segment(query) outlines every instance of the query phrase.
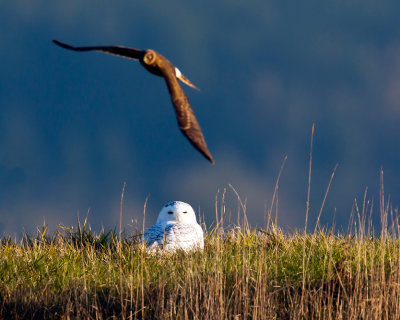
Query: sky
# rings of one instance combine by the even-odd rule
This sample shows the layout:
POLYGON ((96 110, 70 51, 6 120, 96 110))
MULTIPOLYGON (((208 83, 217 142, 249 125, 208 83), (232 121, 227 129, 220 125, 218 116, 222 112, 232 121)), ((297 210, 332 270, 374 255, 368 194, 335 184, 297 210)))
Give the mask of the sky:
POLYGON ((60 226, 76 226, 78 220, 86 217, 94 230, 115 228, 119 225, 122 188, 125 182, 122 223, 127 234, 143 223, 143 211, 147 227, 154 223, 161 207, 168 201, 179 200, 190 203, 208 227, 216 223, 215 210, 224 200, 226 216, 231 216, 234 224, 239 206, 238 195, 245 206, 247 218, 252 227, 264 227, 266 211, 270 208, 279 171, 285 158, 275 203, 280 227, 290 230, 304 228, 308 187, 311 129, 314 124, 310 197, 309 225, 315 224, 333 169, 337 166, 321 216, 322 225, 346 231, 355 204, 362 208, 364 194, 373 207, 372 219, 379 229, 379 203, 380 169, 384 172, 384 197, 395 211, 400 200, 400 44, 400 3, 396 1, 283 1, 278 0, 185 2, 181 1, 46 1, 15 0, 0 2, 0 168, 0 235, 20 235, 24 232, 33 233, 45 223, 54 231, 60 226), (180 133, 165 82, 149 73, 137 62, 95 52, 79 53, 65 50, 52 44, 53 39, 79 46, 98 45, 121 45, 142 49, 151 48, 161 53, 180 69, 201 91, 184 88, 193 107, 215 162, 213 166, 198 153, 180 133))

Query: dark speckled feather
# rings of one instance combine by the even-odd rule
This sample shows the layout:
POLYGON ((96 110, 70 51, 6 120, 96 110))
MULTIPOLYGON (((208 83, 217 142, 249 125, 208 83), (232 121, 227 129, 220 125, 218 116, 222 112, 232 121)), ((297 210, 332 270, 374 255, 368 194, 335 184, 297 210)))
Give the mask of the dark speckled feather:
POLYGON ((160 250, 164 249, 167 251, 174 251, 178 249, 190 249, 199 245, 199 237, 194 237, 198 232, 194 225, 190 224, 180 223, 168 223, 163 231, 162 224, 158 224, 154 225, 145 232, 143 236, 141 241, 145 243, 146 247, 150 249, 160 250))

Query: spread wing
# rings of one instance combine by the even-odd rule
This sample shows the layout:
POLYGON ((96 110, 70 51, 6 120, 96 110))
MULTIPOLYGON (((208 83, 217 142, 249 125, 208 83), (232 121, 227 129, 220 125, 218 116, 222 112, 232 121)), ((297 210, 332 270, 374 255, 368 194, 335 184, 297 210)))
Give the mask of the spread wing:
POLYGON ((208 149, 200 127, 187 97, 178 82, 175 71, 175 67, 166 59, 160 55, 159 59, 162 59, 158 65, 163 73, 176 113, 178 124, 181 131, 195 148, 200 152, 212 163, 214 163, 211 153, 208 149))
MULTIPOLYGON (((203 135, 192 108, 186 96, 178 82, 178 79, 184 83, 194 88, 196 88, 187 78, 182 75, 180 71, 171 64, 166 58, 159 54, 158 55, 157 67, 154 70, 160 69, 162 74, 164 77, 175 109, 179 127, 182 133, 187 137, 191 144, 207 158, 212 163, 214 163, 212 156, 208 149, 203 135)), ((99 51, 128 58, 141 61, 146 51, 137 49, 120 46, 94 46, 76 47, 54 40, 53 41, 54 43, 66 49, 80 52, 87 51, 99 51)), ((158 75, 158 72, 150 71, 158 75)))
POLYGON ((143 50, 142 50, 120 46, 94 46, 76 47, 57 41, 58 40, 53 40, 54 43, 66 49, 83 52, 81 51, 99 51, 111 54, 128 58, 136 60, 138 60, 143 56, 144 52, 143 50))

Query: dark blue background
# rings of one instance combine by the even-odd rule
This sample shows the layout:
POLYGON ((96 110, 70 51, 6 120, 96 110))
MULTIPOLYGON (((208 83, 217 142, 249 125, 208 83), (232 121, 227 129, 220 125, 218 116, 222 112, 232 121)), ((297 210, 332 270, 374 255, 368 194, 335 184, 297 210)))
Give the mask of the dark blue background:
POLYGON ((374 201, 373 218, 379 222, 379 171, 382 166, 385 173, 385 191, 395 208, 399 201, 400 183, 400 20, 400 3, 396 1, 231 1, 67 1, 43 1, 14 0, 0 3, 0 232, 4 235, 32 232, 45 221, 53 231, 58 225, 73 225, 89 211, 89 222, 95 230, 115 228, 119 223, 120 197, 123 182, 127 183, 124 202, 123 223, 128 232, 134 229, 135 219, 141 224, 144 203, 148 195, 146 224, 153 223, 162 205, 171 200, 188 201, 210 226, 215 220, 215 200, 226 190, 226 212, 236 217, 238 204, 230 183, 247 204, 247 215, 251 225, 263 226, 265 207, 270 205, 275 181, 284 156, 288 157, 279 186, 278 224, 286 228, 304 227, 308 176, 308 160, 311 126, 315 123, 311 192, 310 224, 314 224, 334 165, 339 164, 321 219, 323 224, 346 228, 355 199, 360 207, 365 188, 369 187, 367 198, 374 201), (61 49, 52 43, 52 38, 76 45, 108 45, 117 44, 144 49, 152 47, 173 62, 201 91, 184 88, 192 104, 216 163, 213 167, 196 151, 180 133, 164 81, 146 72, 139 63, 99 53, 77 53, 61 49))

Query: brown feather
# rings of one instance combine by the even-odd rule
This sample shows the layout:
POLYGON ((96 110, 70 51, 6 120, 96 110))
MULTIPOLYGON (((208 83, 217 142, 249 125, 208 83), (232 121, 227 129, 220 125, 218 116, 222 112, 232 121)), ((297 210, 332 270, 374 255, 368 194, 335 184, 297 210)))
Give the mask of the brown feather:
MULTIPOLYGON (((181 131, 198 151, 212 163, 214 163, 212 156, 208 149, 200 127, 187 97, 179 84, 175 67, 162 55, 152 50, 142 50, 120 46, 100 46, 76 47, 54 40, 54 43, 66 49, 77 51, 99 51, 111 54, 138 60, 148 71, 156 75, 164 77, 174 106, 179 127, 181 131), (153 59, 151 63, 146 63, 145 59, 146 52, 155 55, 156 59, 153 59)), ((179 80, 193 88, 198 89, 188 79, 181 74, 179 80)))
POLYGON ((199 151, 212 163, 214 163, 212 156, 207 147, 202 131, 187 97, 180 85, 175 75, 175 67, 164 57, 158 54, 159 60, 158 65, 164 76, 176 113, 178 124, 181 131, 188 139, 193 146, 199 151))
POLYGON ((120 46, 97 46, 75 47, 61 42, 56 40, 53 40, 54 43, 66 49, 83 52, 84 51, 99 51, 111 54, 128 58, 136 60, 138 60, 143 57, 144 51, 142 50, 120 46))

